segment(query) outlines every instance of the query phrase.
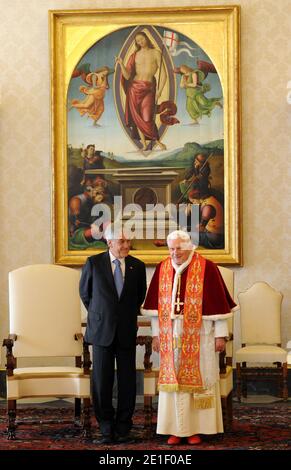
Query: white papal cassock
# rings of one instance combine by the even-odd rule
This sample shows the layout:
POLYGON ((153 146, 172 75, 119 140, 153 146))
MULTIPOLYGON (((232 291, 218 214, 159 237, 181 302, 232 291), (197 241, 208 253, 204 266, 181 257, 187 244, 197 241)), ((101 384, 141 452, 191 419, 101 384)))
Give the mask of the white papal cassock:
MULTIPOLYGON (((231 298, 216 266, 207 259, 204 280, 204 286, 202 320, 200 331, 200 369, 203 385, 207 390, 206 394, 211 400, 211 407, 202 408, 198 406, 195 393, 180 391, 159 391, 157 434, 168 434, 186 438, 195 434, 214 434, 223 432, 223 425, 219 381, 219 353, 215 352, 215 338, 228 336, 227 318, 232 315, 231 310, 235 305, 231 298), (218 282, 219 286, 214 285, 218 282)), ((185 287, 187 275, 187 269, 192 259, 193 252, 188 259, 183 265, 178 266, 172 261, 175 272, 173 279, 171 323, 172 328, 174 363, 175 373, 179 371, 181 352, 181 340, 183 329, 183 315, 176 316, 174 307, 177 293, 177 276, 181 275, 182 285, 179 299, 184 302, 185 287)), ((151 317, 152 331, 152 336, 159 336, 158 302, 159 264, 152 279, 142 313, 151 317)))

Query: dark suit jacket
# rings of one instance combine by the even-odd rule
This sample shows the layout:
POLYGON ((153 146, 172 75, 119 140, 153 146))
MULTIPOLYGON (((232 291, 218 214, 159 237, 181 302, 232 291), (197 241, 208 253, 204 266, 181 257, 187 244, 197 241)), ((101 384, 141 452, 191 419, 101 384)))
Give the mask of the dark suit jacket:
POLYGON ((105 252, 88 258, 82 272, 80 283, 80 296, 84 304, 88 311, 87 326, 85 336, 85 341, 91 344, 95 344, 101 346, 108 346, 112 343, 116 333, 120 344, 124 348, 135 346, 137 327, 137 318, 146 293, 146 273, 144 263, 130 255, 125 258, 125 277, 123 289, 119 299, 115 286, 110 259, 109 252, 105 252))

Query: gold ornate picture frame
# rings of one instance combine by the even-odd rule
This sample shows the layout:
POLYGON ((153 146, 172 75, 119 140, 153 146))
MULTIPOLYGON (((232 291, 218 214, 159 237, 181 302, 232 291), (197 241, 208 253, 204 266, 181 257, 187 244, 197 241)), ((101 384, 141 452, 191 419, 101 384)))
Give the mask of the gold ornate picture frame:
MULTIPOLYGON (((135 227, 146 220, 151 226, 159 215, 152 216, 148 207, 165 206, 177 207, 182 203, 188 218, 193 206, 200 218, 195 226, 199 233, 199 252, 216 263, 230 265, 242 265, 242 250, 240 188, 240 101, 239 74, 240 52, 240 7, 232 6, 132 9, 50 11, 52 160, 53 164, 53 243, 55 263, 66 265, 83 265, 87 257, 106 249, 104 239, 96 234, 104 226, 96 223, 102 218, 95 207, 104 204, 110 208, 112 220, 117 201, 123 218, 128 220, 134 204, 142 208, 135 220, 135 227)), ((133 240, 132 254, 148 264, 155 264, 163 259, 168 252, 164 237, 158 237, 156 233, 147 238, 142 230, 142 238, 133 240)), ((172 220, 168 213, 165 224, 167 233, 171 230, 172 220)))

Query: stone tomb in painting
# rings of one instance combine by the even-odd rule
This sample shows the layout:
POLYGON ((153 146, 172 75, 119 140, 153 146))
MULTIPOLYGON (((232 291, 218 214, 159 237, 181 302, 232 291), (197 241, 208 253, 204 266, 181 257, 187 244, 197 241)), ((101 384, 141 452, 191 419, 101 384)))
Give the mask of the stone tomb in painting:
POLYGON ((178 176, 177 169, 173 167, 157 167, 137 168, 133 167, 124 169, 100 169, 87 171, 84 173, 92 175, 96 174, 103 175, 105 179, 108 174, 109 179, 119 184, 120 189, 118 194, 122 199, 122 221, 126 222, 134 216, 135 226, 135 230, 140 234, 140 238, 146 238, 146 226, 149 233, 153 234, 154 239, 157 235, 157 225, 162 231, 164 226, 165 236, 171 231, 177 229, 176 221, 172 218, 168 210, 164 210, 168 205, 172 203, 171 192, 171 185, 178 176), (134 205, 138 205, 141 210, 137 211, 134 205), (151 208, 147 208, 149 204, 151 208))

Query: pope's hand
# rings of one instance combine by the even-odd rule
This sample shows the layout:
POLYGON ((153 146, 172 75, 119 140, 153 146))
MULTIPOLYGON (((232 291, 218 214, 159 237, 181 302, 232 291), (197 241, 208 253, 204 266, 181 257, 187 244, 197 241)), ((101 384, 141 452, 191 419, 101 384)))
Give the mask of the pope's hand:
POLYGON ((225 338, 223 337, 218 337, 216 338, 215 339, 215 351, 217 352, 221 352, 225 350, 226 342, 225 338))
POLYGON ((159 337, 157 336, 153 336, 152 341, 152 345, 153 351, 158 352, 159 352, 160 348, 160 344, 159 337))

